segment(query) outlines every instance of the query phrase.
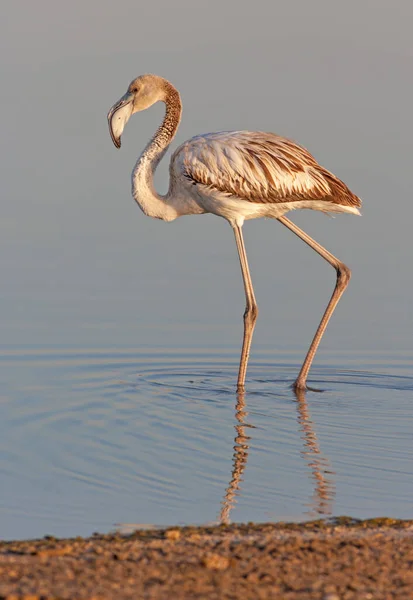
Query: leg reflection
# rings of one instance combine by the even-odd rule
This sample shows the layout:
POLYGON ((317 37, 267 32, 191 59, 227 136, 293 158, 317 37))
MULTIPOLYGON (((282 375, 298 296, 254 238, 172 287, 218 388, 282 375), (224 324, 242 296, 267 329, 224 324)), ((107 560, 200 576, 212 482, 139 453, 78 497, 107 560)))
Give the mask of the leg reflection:
POLYGON ((318 440, 309 414, 308 405, 305 394, 305 390, 301 389, 296 389, 295 394, 297 402, 298 420, 304 442, 304 449, 301 454, 305 459, 312 473, 312 478, 315 484, 313 497, 310 503, 310 509, 309 513, 311 516, 320 515, 332 515, 332 507, 335 495, 335 486, 333 476, 335 473, 331 469, 328 459, 322 456, 320 450, 318 440))
MULTIPOLYGON (((301 453, 311 471, 311 475, 314 483, 314 492, 310 503, 308 512, 310 516, 321 515, 327 516, 332 514, 332 508, 335 495, 334 473, 331 469, 328 459, 321 454, 317 437, 309 413, 305 390, 298 389, 294 392, 297 403, 298 419, 304 442, 304 448, 301 453)), ((233 449, 233 465, 230 482, 226 490, 219 517, 220 524, 230 524, 230 514, 236 503, 240 492, 240 485, 243 480, 242 477, 247 463, 251 438, 246 433, 246 429, 255 427, 245 422, 249 414, 246 410, 245 393, 240 391, 237 396, 236 410, 235 415, 237 422, 234 427, 236 431, 233 449)))
POLYGON ((242 476, 247 463, 250 437, 246 435, 245 430, 248 427, 253 427, 245 422, 248 413, 244 410, 246 406, 245 401, 245 394, 242 392, 237 392, 237 398, 236 411, 235 416, 238 422, 234 427, 236 431, 236 435, 234 441, 233 466, 231 479, 222 502, 222 507, 220 513, 219 519, 222 524, 226 524, 230 523, 230 513, 236 502, 236 498, 239 493, 242 476))

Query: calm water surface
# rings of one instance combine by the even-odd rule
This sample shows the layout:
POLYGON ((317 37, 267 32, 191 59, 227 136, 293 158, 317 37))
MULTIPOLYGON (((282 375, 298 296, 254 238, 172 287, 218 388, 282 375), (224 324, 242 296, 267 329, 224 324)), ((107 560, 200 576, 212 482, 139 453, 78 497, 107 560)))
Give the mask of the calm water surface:
POLYGON ((413 477, 413 455, 411 426, 413 414, 412 356, 404 354, 358 356, 342 353, 313 368, 310 382, 325 391, 296 398, 290 387, 302 356, 255 350, 252 355, 246 396, 237 398, 234 388, 238 358, 237 351, 189 348, 176 350, 104 348, 85 350, 59 348, 37 349, 17 348, 0 352, 0 475, 1 479, 0 530, 2 538, 87 534, 133 525, 159 525, 237 521, 299 520, 332 515, 412 517, 413 477))

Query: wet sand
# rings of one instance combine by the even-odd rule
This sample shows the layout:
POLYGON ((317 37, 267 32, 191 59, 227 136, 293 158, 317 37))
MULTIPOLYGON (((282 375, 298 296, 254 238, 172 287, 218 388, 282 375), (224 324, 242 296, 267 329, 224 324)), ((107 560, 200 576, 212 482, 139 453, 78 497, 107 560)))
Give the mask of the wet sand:
POLYGON ((173 528, 161 530, 138 530, 129 535, 113 534, 104 535, 96 534, 89 538, 57 539, 49 536, 41 540, 0 542, 0 600, 69 599, 73 600, 100 599, 237 599, 254 600, 282 598, 288 600, 413 599, 413 521, 399 521, 388 519, 375 519, 363 521, 342 517, 329 522, 320 521, 298 524, 285 523, 173 528))

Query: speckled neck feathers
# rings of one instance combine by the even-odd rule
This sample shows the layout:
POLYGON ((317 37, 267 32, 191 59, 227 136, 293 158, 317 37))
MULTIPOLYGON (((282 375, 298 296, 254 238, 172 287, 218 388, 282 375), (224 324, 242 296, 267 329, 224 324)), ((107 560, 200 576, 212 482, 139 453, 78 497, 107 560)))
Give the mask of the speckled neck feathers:
POLYGON ((161 80, 160 98, 166 105, 165 116, 162 123, 142 153, 135 166, 132 176, 132 195, 144 213, 149 216, 169 221, 177 217, 178 213, 173 206, 165 201, 166 197, 157 194, 154 187, 153 179, 154 173, 175 135, 181 119, 182 105, 179 93, 174 86, 165 80, 161 80))

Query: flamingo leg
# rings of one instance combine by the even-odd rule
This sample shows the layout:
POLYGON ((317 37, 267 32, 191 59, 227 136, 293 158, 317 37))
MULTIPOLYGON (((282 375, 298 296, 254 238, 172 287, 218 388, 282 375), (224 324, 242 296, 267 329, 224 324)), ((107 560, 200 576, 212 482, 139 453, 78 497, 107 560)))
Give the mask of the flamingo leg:
POLYGON ((286 217, 282 216, 277 219, 321 256, 334 267, 337 273, 337 278, 335 288, 308 351, 298 376, 294 384, 294 389, 306 389, 306 382, 310 368, 322 337, 329 321, 339 301, 349 282, 351 275, 350 269, 322 246, 315 241, 296 225, 286 217))
POLYGON ((237 392, 243 392, 245 388, 245 379, 253 333, 258 313, 258 308, 255 297, 249 269, 245 247, 241 227, 235 225, 233 228, 237 246, 239 257, 243 278, 246 300, 246 307, 243 318, 244 320, 244 329, 243 342, 240 360, 237 387, 237 392))

